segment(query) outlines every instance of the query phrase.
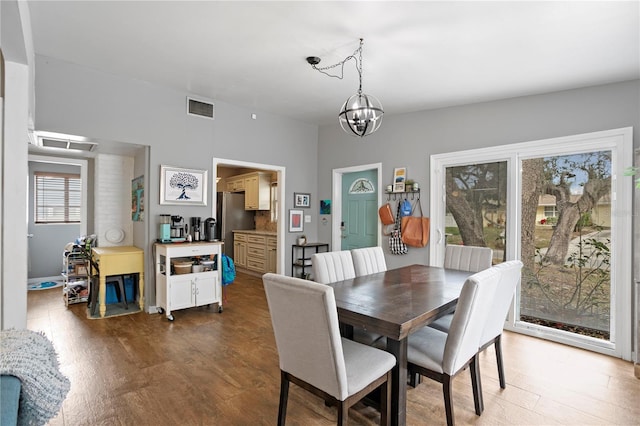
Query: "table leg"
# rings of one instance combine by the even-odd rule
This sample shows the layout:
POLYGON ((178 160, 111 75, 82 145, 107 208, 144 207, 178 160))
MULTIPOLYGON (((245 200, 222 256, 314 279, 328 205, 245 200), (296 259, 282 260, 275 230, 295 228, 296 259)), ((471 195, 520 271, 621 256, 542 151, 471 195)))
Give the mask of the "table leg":
POLYGON ((138 294, 140 310, 144 312, 144 272, 141 270, 139 273, 138 283, 139 285, 138 294))
POLYGON ((100 317, 104 317, 106 313, 106 277, 104 274, 100 274, 99 279, 99 291, 98 295, 99 299, 99 307, 100 317))
POLYGON ((387 337, 387 351, 393 354, 396 358, 397 364, 392 370, 391 395, 391 405, 390 409, 391 425, 396 426, 406 426, 407 385, 407 339, 397 340, 387 337))
POLYGON ((340 322, 339 324, 341 335, 344 338, 351 340, 353 340, 354 330, 353 325, 351 325, 344 323, 340 322))

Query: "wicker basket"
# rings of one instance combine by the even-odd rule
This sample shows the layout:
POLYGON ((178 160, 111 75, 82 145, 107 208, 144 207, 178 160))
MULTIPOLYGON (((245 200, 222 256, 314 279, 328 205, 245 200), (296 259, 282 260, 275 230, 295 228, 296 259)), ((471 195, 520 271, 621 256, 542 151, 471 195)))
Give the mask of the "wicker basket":
POLYGON ((182 274, 186 274, 191 273, 192 261, 176 260, 172 262, 174 270, 176 275, 182 274))

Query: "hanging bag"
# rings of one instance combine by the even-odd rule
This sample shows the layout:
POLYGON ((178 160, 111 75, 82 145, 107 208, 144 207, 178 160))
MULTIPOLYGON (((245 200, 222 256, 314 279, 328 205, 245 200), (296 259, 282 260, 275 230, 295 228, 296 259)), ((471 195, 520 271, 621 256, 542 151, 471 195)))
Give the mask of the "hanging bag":
POLYGON ((394 219, 390 204, 388 203, 385 204, 379 208, 379 216, 382 224, 385 225, 389 225, 394 224, 394 219))
MULTIPOLYGON (((407 245, 413 247, 422 247, 426 246, 429 240, 429 231, 430 223, 428 217, 423 217, 420 199, 419 198, 416 202, 419 215, 415 216, 413 215, 402 217, 401 221, 402 241, 407 245)), ((415 210, 415 204, 412 210, 415 210)))
POLYGON ((402 202, 399 200, 397 211, 395 224, 394 229, 391 233, 389 240, 389 248, 391 253, 398 255, 406 254, 408 251, 406 244, 402 241, 401 226, 400 216, 401 210, 401 206, 402 202))

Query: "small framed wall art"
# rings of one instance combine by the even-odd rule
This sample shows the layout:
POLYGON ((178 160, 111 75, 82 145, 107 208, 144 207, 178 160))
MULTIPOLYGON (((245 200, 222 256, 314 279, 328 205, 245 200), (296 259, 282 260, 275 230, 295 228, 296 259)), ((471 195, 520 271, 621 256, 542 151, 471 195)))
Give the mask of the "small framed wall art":
POLYGON ((296 209, 289 209, 289 232, 303 232, 303 211, 296 209))
POLYGON ((161 165, 160 182, 160 204, 173 205, 182 205, 207 206, 207 184, 208 180, 207 176, 208 170, 187 169, 161 165))
POLYGON ((393 192, 404 192, 405 190, 406 172, 406 168, 404 167, 402 168, 396 168, 394 169, 393 192))
POLYGON ((310 206, 310 194, 308 193, 295 193, 294 191, 294 207, 297 208, 309 208, 310 206))

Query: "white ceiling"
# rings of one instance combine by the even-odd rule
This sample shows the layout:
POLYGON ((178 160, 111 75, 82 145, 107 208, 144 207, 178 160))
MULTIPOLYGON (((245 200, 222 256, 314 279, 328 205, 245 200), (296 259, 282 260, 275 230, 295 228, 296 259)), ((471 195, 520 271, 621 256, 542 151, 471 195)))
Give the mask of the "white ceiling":
POLYGON ((337 2, 155 1, 29 1, 35 53, 167 86, 207 98, 246 107, 257 113, 264 111, 318 124, 331 123, 345 99, 357 91, 358 77, 352 62, 346 67, 344 80, 332 79, 310 68, 304 58, 319 55, 322 67, 340 61, 357 49, 360 36, 364 38, 363 91, 380 99, 387 115, 554 91, 640 78, 639 1, 614 2, 610 1, 460 2, 341 1, 337 2))

